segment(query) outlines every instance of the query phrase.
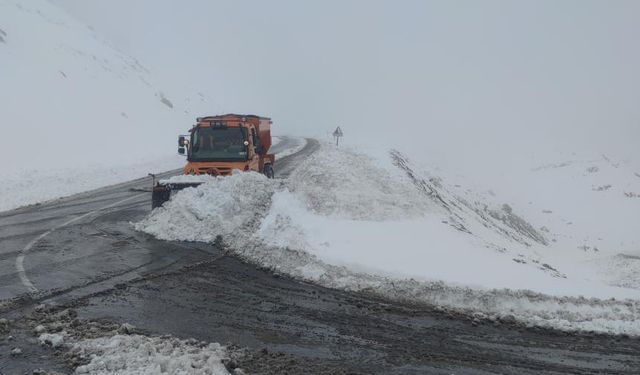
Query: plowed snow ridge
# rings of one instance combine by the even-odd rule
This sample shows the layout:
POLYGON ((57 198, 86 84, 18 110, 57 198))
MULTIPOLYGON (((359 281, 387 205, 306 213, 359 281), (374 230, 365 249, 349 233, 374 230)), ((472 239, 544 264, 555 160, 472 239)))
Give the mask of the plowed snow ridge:
POLYGON ((638 290, 614 287, 592 275, 593 280, 586 280, 563 263, 549 264, 545 257, 550 247, 545 236, 510 208, 459 194, 442 180, 418 169, 398 151, 375 158, 352 149, 340 149, 324 144, 319 151, 304 161, 288 180, 269 180, 256 173, 240 173, 224 178, 214 178, 199 187, 186 189, 177 194, 163 207, 155 210, 135 227, 162 239, 212 242, 220 238, 241 257, 262 266, 331 288, 374 293, 391 299, 418 302, 460 311, 489 319, 515 319, 528 324, 567 330, 579 330, 640 335, 638 290))

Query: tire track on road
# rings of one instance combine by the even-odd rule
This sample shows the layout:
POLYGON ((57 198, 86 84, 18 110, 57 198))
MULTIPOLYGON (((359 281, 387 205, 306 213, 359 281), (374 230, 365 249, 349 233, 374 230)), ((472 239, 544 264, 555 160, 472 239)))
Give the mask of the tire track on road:
POLYGON ((16 257, 15 267, 18 273, 18 276, 29 293, 37 293, 39 290, 32 282, 27 275, 24 265, 24 261, 27 254, 33 247, 37 243, 55 231, 79 221, 96 213, 97 213, 142 196, 147 194, 138 194, 121 200, 93 211, 91 211, 69 220, 57 226, 55 226, 41 234, 26 245, 20 252, 17 258, 16 257))

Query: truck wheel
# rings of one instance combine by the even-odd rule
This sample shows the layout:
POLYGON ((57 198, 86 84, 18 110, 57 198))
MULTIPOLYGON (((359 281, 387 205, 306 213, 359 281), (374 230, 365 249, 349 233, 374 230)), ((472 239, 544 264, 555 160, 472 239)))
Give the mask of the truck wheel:
POLYGON ((274 177, 274 171, 272 166, 270 165, 272 164, 266 164, 263 169, 263 172, 266 177, 270 179, 273 179, 274 177))

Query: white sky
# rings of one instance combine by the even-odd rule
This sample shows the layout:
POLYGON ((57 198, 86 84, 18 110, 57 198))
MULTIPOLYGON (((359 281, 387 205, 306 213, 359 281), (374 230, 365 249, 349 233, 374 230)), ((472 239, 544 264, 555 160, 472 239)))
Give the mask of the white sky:
POLYGON ((510 155, 558 150, 615 154, 639 159, 636 145, 640 139, 640 43, 640 1, 406 1, 325 1, 97 0, 54 0, 124 51, 140 59, 159 76, 174 84, 198 86, 218 103, 210 112, 250 112, 273 116, 280 133, 323 134, 341 124, 347 138, 365 135, 369 138, 455 153, 465 159, 475 159, 480 153, 490 160, 508 159, 510 155))

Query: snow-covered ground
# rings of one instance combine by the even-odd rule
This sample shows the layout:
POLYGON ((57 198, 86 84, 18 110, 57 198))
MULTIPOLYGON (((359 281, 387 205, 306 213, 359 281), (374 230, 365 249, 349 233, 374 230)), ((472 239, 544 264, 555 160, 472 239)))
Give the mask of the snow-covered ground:
POLYGON ((273 181, 256 174, 239 174, 226 178, 213 178, 201 187, 183 190, 136 227, 160 238, 170 240, 213 241, 219 235, 240 255, 251 261, 305 280, 340 289, 366 291, 401 300, 418 301, 495 318, 515 318, 527 323, 572 330, 589 330, 640 335, 639 312, 640 292, 637 275, 640 270, 639 235, 632 224, 640 217, 640 200, 628 192, 636 192, 640 179, 623 165, 597 158, 586 163, 569 163, 564 167, 524 168, 518 182, 526 187, 544 181, 555 194, 510 195, 507 200, 494 191, 473 189, 462 185, 459 177, 440 174, 424 163, 414 162, 397 150, 339 148, 324 143, 320 151, 302 162, 288 180, 273 181), (611 188, 598 189, 609 183, 611 188))
POLYGON ((0 80, 3 84, 0 88, 0 134, 6 142, 0 150, 0 156, 4 162, 0 167, 0 172, 33 169, 45 171, 62 167, 81 167, 92 164, 113 165, 175 154, 177 135, 190 127, 197 113, 189 114, 193 107, 210 109, 204 104, 191 104, 188 94, 181 91, 173 94, 165 91, 158 83, 159 79, 139 61, 123 54, 103 40, 86 26, 46 0, 19 1, 13 0, 0 0, 0 27, 4 35, 0 47, 0 80))
POLYGON ((166 171, 177 167, 185 160, 175 156, 177 135, 189 128, 196 116, 214 110, 205 95, 178 88, 169 92, 161 87, 149 68, 136 59, 123 54, 101 39, 89 28, 46 0, 0 0, 0 132, 4 144, 0 149, 0 211, 34 203, 144 176, 151 172, 166 171))
MULTIPOLYGON (((65 168, 46 170, 29 169, 21 171, 6 173, 1 177, 3 182, 0 186, 0 211, 10 210, 19 207, 47 201, 110 185, 116 184, 147 176, 148 173, 156 173, 184 167, 185 161, 184 157, 176 155, 163 157, 145 162, 125 163, 118 165, 93 164, 79 169, 65 168)), ((151 186, 151 178, 148 185, 151 186)))

